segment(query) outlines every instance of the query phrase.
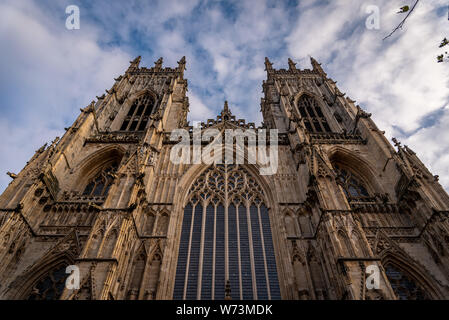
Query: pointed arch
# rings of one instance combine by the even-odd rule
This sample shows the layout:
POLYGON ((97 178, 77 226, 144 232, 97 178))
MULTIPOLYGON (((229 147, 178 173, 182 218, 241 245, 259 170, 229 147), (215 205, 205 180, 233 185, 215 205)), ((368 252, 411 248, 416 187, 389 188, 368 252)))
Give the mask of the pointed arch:
POLYGON ((312 214, 312 210, 308 205, 304 208, 299 210, 298 213, 298 220, 301 236, 305 237, 306 236, 311 236, 312 234, 312 229, 311 224, 310 217, 312 214))
POLYGON ((387 277, 394 292, 398 299, 403 300, 416 300, 439 299, 445 299, 438 288, 438 285, 429 277, 427 272, 421 267, 414 263, 412 259, 399 252, 388 250, 382 251, 381 261, 386 273, 387 277))
POLYGON ((349 238, 346 232, 340 229, 340 230, 337 231, 337 234, 340 245, 340 252, 342 257, 350 257, 354 255, 354 252, 349 238))
POLYGON ((377 178, 376 179, 375 168, 367 160, 340 146, 333 146, 328 152, 328 157, 332 165, 338 176, 337 181, 342 187, 348 199, 355 198, 364 199, 369 200, 373 198, 375 194, 379 194, 383 193, 383 189, 377 178))
POLYGON ((147 300, 152 300, 156 298, 157 290, 158 286, 162 260, 162 252, 158 244, 151 256, 149 268, 148 281, 147 291, 145 294, 147 300))
POLYGON ((118 232, 117 228, 112 228, 107 234, 104 240, 104 242, 101 251, 101 257, 104 258, 112 258, 113 253, 118 237, 118 232))
POLYGON ((113 182, 113 175, 120 165, 122 158, 126 151, 120 146, 108 146, 85 157, 72 170, 77 173, 75 181, 72 188, 74 190, 78 190, 80 193, 91 194, 95 193, 95 187, 102 183, 103 187, 97 189, 97 193, 104 195, 109 191, 109 188, 113 182), (90 190, 88 189, 90 183, 92 183, 90 190))
POLYGON ((326 288, 326 284, 323 271, 322 264, 321 260, 316 249, 311 246, 307 254, 309 263, 310 273, 316 297, 316 299, 321 300, 325 300, 327 297, 326 288))
POLYGON ((225 299, 225 285, 228 280, 236 299, 280 299, 280 293, 276 262, 265 190, 261 187, 259 177, 251 173, 248 166, 220 164, 207 167, 191 184, 187 194, 181 233, 173 299, 225 299), (205 237, 201 236, 204 229, 205 237))
POLYGON ((159 215, 156 220, 157 226, 156 225, 157 234, 163 236, 167 235, 169 224, 170 219, 169 212, 168 212, 164 210, 159 215))
POLYGON ((148 89, 145 89, 135 95, 130 99, 129 108, 127 108, 127 113, 123 120, 119 130, 122 131, 143 131, 146 127, 149 120, 150 115, 156 110, 157 96, 154 92, 148 89))
POLYGON ((127 294, 126 299, 129 300, 135 300, 139 299, 140 291, 141 290, 147 257, 146 251, 143 243, 140 248, 137 252, 133 260, 131 274, 129 282, 127 294))
POLYGON ((297 97, 295 102, 298 109, 299 114, 307 130, 311 133, 319 133, 332 132, 331 128, 321 106, 318 99, 311 94, 307 93, 303 93, 297 97))
POLYGON ((351 237, 350 237, 352 244, 353 242, 354 249, 356 256, 361 257, 367 257, 370 255, 369 254, 365 246, 365 244, 362 237, 359 232, 358 232, 354 230, 351 233, 351 237))
POLYGON ((298 231, 298 227, 297 223, 296 218, 292 212, 288 211, 287 210, 284 214, 284 220, 287 237, 298 237, 299 233, 298 231))
POLYGON ((87 243, 88 247, 86 249, 86 257, 91 258, 97 258, 98 252, 100 248, 104 236, 104 232, 103 228, 99 228, 91 237, 89 241, 87 243))
POLYGON ((25 271, 12 282, 13 291, 11 294, 11 299, 29 300, 58 300, 61 296, 65 287, 65 281, 68 275, 65 272, 67 266, 74 264, 75 258, 69 251, 65 251, 42 258, 35 265, 25 271))
POLYGON ((156 213, 152 210, 148 210, 145 214, 144 235, 149 236, 153 235, 153 231, 155 223, 156 217, 156 213))

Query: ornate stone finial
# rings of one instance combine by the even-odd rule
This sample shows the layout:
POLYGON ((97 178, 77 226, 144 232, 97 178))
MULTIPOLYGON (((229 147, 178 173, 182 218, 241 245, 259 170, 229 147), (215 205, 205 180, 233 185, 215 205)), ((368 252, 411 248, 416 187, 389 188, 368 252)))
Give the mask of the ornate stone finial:
POLYGON ((17 178, 17 174, 7 171, 9 172, 5 173, 13 179, 16 179, 17 178))
POLYGON ((264 69, 268 72, 269 72, 273 71, 272 64, 268 58, 269 57, 265 57, 265 65, 266 69, 264 69))
POLYGON ((47 148, 47 143, 44 144, 44 145, 37 150, 36 149, 36 154, 39 154, 43 152, 44 151, 45 151, 46 146, 47 148))
POLYGON ((186 64, 186 59, 184 55, 180 60, 180 61, 176 62, 178 63, 178 68, 177 68, 180 73, 181 71, 181 77, 183 77, 183 73, 185 69, 186 70, 185 66, 186 64))
POLYGON ((320 62, 319 64, 316 59, 314 59, 311 55, 310 59, 312 66, 318 65, 319 66, 320 66, 320 62))
POLYGON ((185 65, 186 63, 186 58, 187 57, 183 56, 180 61, 176 62, 180 65, 185 65))
POLYGON ((51 145, 54 145, 59 142, 60 138, 60 137, 57 136, 51 143, 51 145))
POLYGON ((135 60, 130 61, 130 65, 127 71, 128 72, 133 71, 139 68, 139 65, 141 60, 141 56, 139 56, 134 59, 135 60))
POLYGON ((416 154, 413 150, 406 145, 404 145, 405 150, 409 153, 409 154, 414 155, 416 154))
POLYGON ((327 77, 327 75, 322 68, 320 63, 319 63, 312 57, 310 57, 311 64, 313 68, 313 70, 317 72, 324 77, 327 77))
POLYGON ((163 58, 161 56, 155 63, 155 69, 160 70, 162 67, 163 62, 163 58))
POLYGON ((141 60, 141 56, 137 56, 134 60, 130 61, 130 64, 135 65, 139 66, 137 65, 139 65, 141 60))
POLYGON ((289 69, 292 71, 296 70, 296 64, 295 61, 294 63, 292 59, 288 58, 289 69))
POLYGON ((392 140, 394 144, 396 147, 401 148, 401 144, 397 139, 393 137, 392 140))
POLYGON ((223 111, 226 113, 229 113, 228 101, 226 100, 225 99, 223 111))
POLYGON ((231 294, 231 290, 230 281, 228 280, 226 281, 225 292, 225 300, 232 300, 231 294))

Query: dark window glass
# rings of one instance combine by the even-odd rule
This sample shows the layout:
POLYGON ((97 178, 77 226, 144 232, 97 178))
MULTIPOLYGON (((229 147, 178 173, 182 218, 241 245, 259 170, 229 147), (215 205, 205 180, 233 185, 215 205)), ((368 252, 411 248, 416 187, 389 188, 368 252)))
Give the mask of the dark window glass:
POLYGON ((146 118, 145 120, 142 120, 139 126, 139 129, 137 130, 142 131, 145 129, 147 122, 146 118))
POLYGON ((191 204, 187 204, 184 210, 184 214, 180 241, 178 257, 178 261, 175 280, 174 293, 173 298, 178 300, 183 299, 184 288, 185 280, 188 250, 189 244, 190 234, 190 230, 192 219, 192 208, 191 204))
POLYGON ((129 131, 135 131, 136 127, 137 129, 138 120, 134 120, 134 122, 133 120, 129 128, 129 131))
POLYGON ((333 164, 334 167, 337 173, 338 180, 337 180, 342 187, 348 199, 360 199, 367 198, 370 196, 367 190, 364 186, 361 181, 350 172, 342 168, 337 164, 333 164))
POLYGON ((141 96, 136 100, 134 102, 130 108, 128 112, 127 116, 124 120, 120 129, 120 130, 137 131, 143 131, 146 127, 148 121, 148 117, 152 112, 155 102, 153 97, 148 94, 144 94, 146 95, 141 96))
POLYGON ((139 105, 138 109, 136 113, 137 116, 143 115, 142 114, 145 107, 144 105, 139 105))
POLYGON ((269 279, 270 291, 272 301, 273 300, 281 299, 280 291, 277 273, 276 263, 273 244, 271 232, 271 228, 268 213, 268 208, 263 204, 260 208, 261 219, 262 223, 262 227, 264 238, 265 249, 269 279))
POLYGON ((233 300, 245 299, 280 299, 280 293, 268 211, 266 207, 259 198, 263 196, 261 189, 256 181, 245 169, 241 169, 237 166, 219 165, 207 169, 193 184, 190 191, 190 203, 185 209, 180 240, 173 299, 211 299, 222 300, 228 292, 233 300), (220 199, 228 199, 234 197, 237 190, 249 199, 254 199, 252 205, 249 200, 243 203, 236 197, 228 207, 222 205, 220 199), (230 285, 230 292, 225 289, 228 280, 230 285), (225 268, 229 269, 228 278, 225 278, 225 268), (201 288, 196 287, 201 278, 201 288), (192 215, 192 204, 196 206, 192 215), (226 246, 228 255, 224 254, 226 246), (206 209, 203 214, 203 205, 206 209))
POLYGON ((229 278, 231 289, 231 296, 240 297, 239 283, 240 283, 239 269, 238 260, 239 259, 238 252, 238 246, 236 218, 236 209, 234 205, 230 205, 228 209, 228 239, 229 261, 229 278))
POLYGON ((215 212, 213 205, 208 205, 206 212, 206 217, 204 235, 205 239, 204 240, 203 259, 202 282, 201 295, 201 299, 209 300, 212 299, 212 290, 213 258, 213 252, 214 230, 214 216, 215 212))
POLYGON ((385 269, 387 277, 389 280, 393 290, 398 298, 398 299, 403 300, 425 300, 429 299, 429 298, 425 291, 410 277, 401 270, 397 268, 391 264, 387 264, 385 269))
POLYGON ((243 299, 253 300, 253 291, 252 280, 251 265, 249 244, 248 229, 247 217, 246 208, 240 205, 239 210, 239 224, 241 255, 240 257, 242 269, 242 287, 243 299))
POLYGON ((308 95, 303 95, 298 102, 298 106, 300 114, 303 119, 305 126, 308 131, 317 133, 324 132, 332 132, 326 118, 323 113, 316 100, 308 95))
POLYGON ((305 120, 304 123, 307 130, 311 132, 314 132, 314 130, 311 125, 309 121, 307 120, 305 120))
POLYGON ((35 284, 27 300, 58 300, 64 290, 66 278, 70 275, 65 273, 66 268, 68 264, 63 264, 56 267, 46 276, 35 284))
POLYGON ((88 196, 100 197, 101 196, 106 196, 112 183, 113 183, 113 179, 111 175, 117 170, 117 166, 115 165, 110 166, 103 170, 88 183, 83 192, 83 195, 88 196))
POLYGON ((257 208, 253 204, 250 208, 251 225, 253 242, 254 258, 255 269, 257 292, 257 298, 264 300, 268 299, 267 286, 265 272, 264 260, 262 246, 262 240, 260 232, 260 226, 258 216, 257 208))
POLYGON ((224 227, 225 225, 224 208, 221 204, 217 207, 216 226, 216 233, 215 262, 215 286, 214 299, 221 300, 225 298, 225 244, 225 232, 224 227))
POLYGON ((128 120, 125 120, 122 125, 120 129, 121 131, 122 129, 122 131, 127 129, 129 122, 128 120))
POLYGON ((128 114, 128 116, 133 116, 136 109, 136 107, 137 105, 135 101, 130 108, 128 114))
POLYGON ((318 120, 314 120, 314 124, 315 132, 321 132, 323 131, 321 127, 320 122, 318 120))
POLYGON ((193 230, 191 238, 191 245, 189 261, 189 266, 187 284, 186 299, 190 300, 197 299, 198 270, 199 265, 200 245, 202 226, 203 207, 201 205, 197 205, 194 211, 194 215, 193 230))

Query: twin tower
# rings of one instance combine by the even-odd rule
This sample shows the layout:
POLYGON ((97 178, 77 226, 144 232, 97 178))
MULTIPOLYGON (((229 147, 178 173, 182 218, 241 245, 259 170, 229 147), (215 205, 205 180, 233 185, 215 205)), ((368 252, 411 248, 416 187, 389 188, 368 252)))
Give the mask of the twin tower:
MULTIPOLYGON (((84 109, 62 137, 39 149, 19 174, 9 173, 13 180, 0 198, 0 299, 112 299, 232 299, 449 299, 449 196, 412 150, 396 141, 394 148, 365 111, 342 93, 312 57, 312 69, 299 70, 289 58, 288 69, 276 69, 265 59, 267 77, 263 84, 261 107, 264 121, 259 128, 233 116, 227 103, 217 118, 201 123, 200 130, 277 130, 277 171, 270 175, 259 175, 260 163, 173 163, 169 156, 176 143, 169 138, 175 129, 186 129, 189 139, 194 139, 188 120, 187 80, 183 76, 186 63, 184 56, 175 68, 163 67, 161 57, 152 68, 140 67, 139 56, 130 65, 127 71, 116 79, 113 87, 84 109)), ((245 141, 242 149, 230 147, 232 153, 245 152, 249 142, 245 141)))

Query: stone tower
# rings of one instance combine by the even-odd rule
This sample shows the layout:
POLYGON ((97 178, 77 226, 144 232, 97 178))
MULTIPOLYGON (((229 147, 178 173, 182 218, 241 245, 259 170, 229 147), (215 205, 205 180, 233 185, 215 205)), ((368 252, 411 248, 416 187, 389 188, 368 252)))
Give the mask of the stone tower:
MULTIPOLYGON (((40 148, 19 174, 9 173, 13 180, 0 198, 0 299, 7 299, 388 299, 449 299, 449 249, 449 196, 412 150, 394 140, 397 150, 391 145, 366 112, 343 94, 312 57, 312 70, 299 70, 289 58, 288 69, 275 70, 269 60, 265 60, 267 79, 263 83, 264 96, 261 105, 264 121, 260 128, 233 116, 227 103, 216 119, 210 119, 194 128, 186 121, 188 112, 187 83, 183 76, 186 62, 184 56, 175 68, 162 67, 162 58, 151 68, 139 67, 139 56, 107 92, 86 107, 62 138, 40 148), (204 163, 200 158, 187 163, 174 163, 171 156, 178 142, 170 138, 175 129, 185 129, 188 142, 200 141, 200 149, 212 145, 203 135, 209 131, 222 135, 226 130, 245 132, 278 129, 277 141, 266 150, 277 150, 277 171, 271 175, 259 175, 263 163, 204 163), (79 270, 79 286, 65 286, 69 271, 79 270)), ((240 155, 248 160, 249 135, 240 149, 235 138, 221 150, 236 158, 240 155)), ((189 142, 187 149, 194 159, 196 145, 189 142)))

